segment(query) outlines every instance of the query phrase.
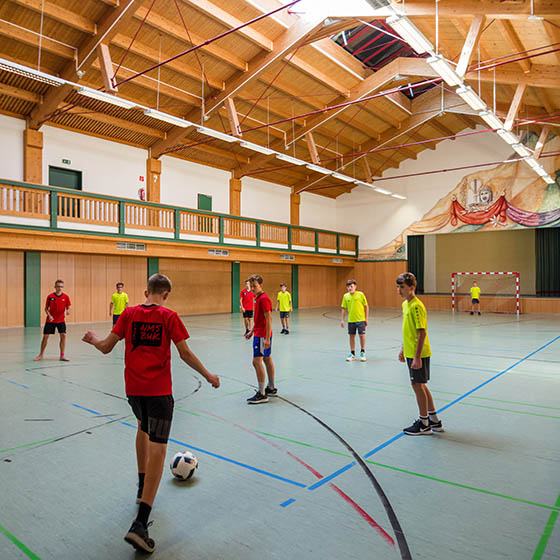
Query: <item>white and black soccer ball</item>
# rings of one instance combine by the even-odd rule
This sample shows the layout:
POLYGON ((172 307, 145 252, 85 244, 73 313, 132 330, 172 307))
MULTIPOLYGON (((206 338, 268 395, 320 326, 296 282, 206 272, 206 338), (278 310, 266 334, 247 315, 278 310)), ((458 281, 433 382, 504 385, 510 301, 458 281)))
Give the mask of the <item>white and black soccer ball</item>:
POLYGON ((174 477, 180 480, 188 480, 193 476, 198 466, 198 461, 195 455, 187 451, 182 452, 178 452, 173 458, 170 464, 171 471, 174 477))

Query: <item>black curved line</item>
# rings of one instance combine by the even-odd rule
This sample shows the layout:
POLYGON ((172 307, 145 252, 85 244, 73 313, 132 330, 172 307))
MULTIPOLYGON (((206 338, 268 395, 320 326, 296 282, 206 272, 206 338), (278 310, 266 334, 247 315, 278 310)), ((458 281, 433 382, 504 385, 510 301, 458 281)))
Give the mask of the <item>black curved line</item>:
POLYGON ((193 374, 192 373, 192 377, 196 380, 198 384, 196 388, 191 392, 185 396, 175 400, 175 403, 182 401, 192 396, 200 390, 202 386, 202 382, 201 381, 198 377, 193 374))

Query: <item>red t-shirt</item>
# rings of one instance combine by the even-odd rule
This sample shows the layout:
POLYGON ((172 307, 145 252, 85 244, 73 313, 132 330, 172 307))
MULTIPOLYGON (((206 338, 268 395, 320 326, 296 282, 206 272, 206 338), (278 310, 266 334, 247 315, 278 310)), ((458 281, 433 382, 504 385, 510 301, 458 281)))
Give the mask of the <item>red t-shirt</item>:
POLYGON ((71 306, 70 298, 67 294, 63 293, 58 297, 54 292, 47 296, 46 303, 46 309, 47 307, 52 317, 52 321, 47 317, 46 323, 60 323, 65 322, 65 310, 71 306))
POLYGON ((125 386, 126 394, 132 396, 159 396, 172 394, 171 361, 170 342, 178 343, 189 338, 187 330, 177 313, 164 307, 156 305, 141 305, 127 308, 122 313, 112 331, 121 339, 125 338, 125 386))
POLYGON ((252 292, 248 290, 244 289, 240 292, 240 297, 242 301, 242 306, 244 311, 246 311, 253 310, 254 302, 254 296, 252 292))
POLYGON ((265 312, 272 310, 272 304, 268 295, 264 291, 261 294, 255 297, 254 329, 253 332, 254 336, 259 337, 266 337, 266 321, 265 312))

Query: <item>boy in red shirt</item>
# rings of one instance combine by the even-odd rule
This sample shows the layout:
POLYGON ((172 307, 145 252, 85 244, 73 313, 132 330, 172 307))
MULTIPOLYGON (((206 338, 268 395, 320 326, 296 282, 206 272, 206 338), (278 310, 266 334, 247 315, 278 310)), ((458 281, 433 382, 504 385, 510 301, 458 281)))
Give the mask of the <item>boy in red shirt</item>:
POLYGON ((247 280, 245 283, 245 287, 240 293, 240 307, 243 314, 244 321, 245 327, 245 335, 247 335, 252 328, 252 324, 254 303, 254 296, 251 290, 250 282, 247 280))
POLYGON ((60 338, 60 361, 70 361, 65 355, 66 337, 66 329, 65 316, 69 316, 71 303, 68 295, 63 293, 64 286, 64 282, 60 279, 55 282, 55 291, 47 296, 45 310, 47 317, 44 327, 39 356, 34 357, 34 361, 42 360, 48 343, 48 338, 58 330, 60 338))
POLYGON ((189 334, 177 313, 162 306, 168 298, 171 288, 171 281, 165 275, 155 274, 148 279, 148 288, 145 292, 146 302, 142 305, 125 308, 112 332, 101 341, 93 331, 87 331, 82 340, 94 346, 104 354, 108 354, 121 339, 125 338, 125 388, 129 403, 138 421, 136 444, 139 484, 137 501, 140 505, 137 517, 124 539, 138 550, 153 552, 155 544, 148 534, 148 520, 161 478, 166 454, 167 443, 171 427, 174 404, 172 389, 170 343, 174 342, 182 360, 199 373, 216 389, 220 386, 219 377, 208 372, 186 343, 189 334))
POLYGON ((278 393, 274 383, 275 370, 271 355, 272 323, 272 304, 268 295, 264 292, 262 287, 263 281, 262 277, 258 275, 253 275, 248 280, 255 298, 254 311, 254 327, 245 336, 247 340, 254 336, 253 343, 253 365, 256 371, 258 383, 258 389, 253 397, 247 399, 248 404, 258 404, 268 402, 268 397, 276 397, 278 393), (265 366, 268 379, 268 386, 265 382, 265 366))

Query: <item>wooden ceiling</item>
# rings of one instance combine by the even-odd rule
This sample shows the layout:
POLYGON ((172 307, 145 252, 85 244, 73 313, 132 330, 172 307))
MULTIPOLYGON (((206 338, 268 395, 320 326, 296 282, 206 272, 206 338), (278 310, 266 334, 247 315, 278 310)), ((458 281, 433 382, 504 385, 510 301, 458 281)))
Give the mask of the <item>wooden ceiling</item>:
MULTIPOLYGON (((245 139, 311 162, 310 142, 314 142, 322 165, 332 168, 345 166, 343 173, 365 181, 418 156, 422 150, 434 149, 439 140, 484 123, 452 92, 443 92, 439 86, 411 100, 400 92, 382 95, 334 110, 323 109, 434 77, 433 71, 422 58, 397 58, 376 72, 366 67, 328 37, 362 23, 352 17, 315 23, 285 9, 238 30, 118 86, 119 97, 200 123, 203 107, 207 117, 204 126, 231 133, 231 122, 226 105, 232 101, 245 139), (403 144, 414 145, 371 153, 359 159, 351 154, 403 144)), ((107 44, 118 83, 159 63, 282 6, 280 0, 32 0, 4 0, 0 5, 0 57, 97 89, 104 84, 98 44, 107 44)), ((483 30, 470 62, 474 65, 524 52, 516 60, 484 71, 467 74, 468 81, 501 116, 508 113, 518 83, 527 83, 518 116, 555 115, 560 105, 560 1, 534 0, 534 12, 543 19, 530 18, 530 0, 439 0, 436 35, 435 1, 407 0, 403 6, 419 29, 435 44, 437 35, 440 53, 457 63, 475 15, 484 15, 483 30)), ((236 177, 250 176, 334 198, 355 186, 238 146, 201 135, 193 128, 184 129, 153 119, 137 109, 123 109, 79 95, 72 86, 53 87, 7 71, 0 71, 0 113, 27 118, 32 129, 48 124, 145 148, 156 158, 165 154, 232 171, 236 177)))

